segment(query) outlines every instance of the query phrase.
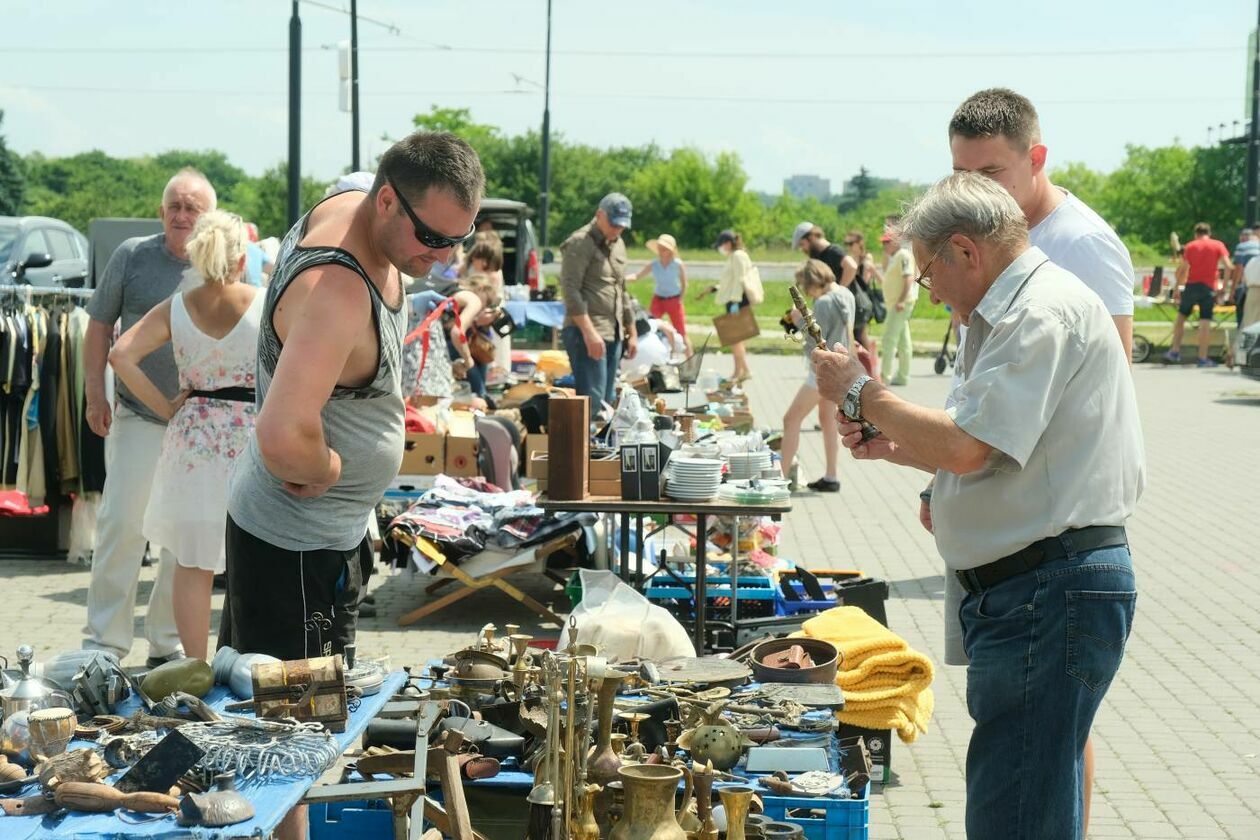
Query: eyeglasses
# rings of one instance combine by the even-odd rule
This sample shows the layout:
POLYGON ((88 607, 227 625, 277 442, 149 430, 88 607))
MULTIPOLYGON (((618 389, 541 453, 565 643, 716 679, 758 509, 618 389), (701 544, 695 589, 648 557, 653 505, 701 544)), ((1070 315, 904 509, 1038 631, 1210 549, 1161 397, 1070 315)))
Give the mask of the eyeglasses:
POLYGON ((915 282, 923 288, 930 291, 932 287, 932 280, 928 273, 936 259, 939 257, 949 242, 945 242, 939 247, 916 278, 915 282))
POLYGON ((445 235, 428 226, 418 217, 391 178, 386 174, 386 181, 394 191, 401 206, 413 224, 416 239, 427 248, 441 250, 453 247, 466 241, 475 233, 475 223, 466 234, 455 237, 445 235))

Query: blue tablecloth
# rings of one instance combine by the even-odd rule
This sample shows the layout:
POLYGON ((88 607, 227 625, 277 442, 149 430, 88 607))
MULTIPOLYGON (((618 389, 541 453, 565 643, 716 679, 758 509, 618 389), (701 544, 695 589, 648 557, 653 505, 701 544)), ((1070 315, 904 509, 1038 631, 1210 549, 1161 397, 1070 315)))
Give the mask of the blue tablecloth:
POLYGON ((518 327, 523 326, 530 321, 552 328, 562 328, 566 309, 561 301, 504 301, 503 306, 518 327))
MULTIPOLYGON (((218 829, 179 827, 174 814, 143 822, 131 822, 115 813, 107 814, 71 813, 59 820, 52 817, 0 817, 0 838, 7 840, 34 840, 38 838, 165 838, 201 838, 205 840, 268 835, 314 784, 318 777, 272 778, 264 783, 248 785, 240 790, 254 805, 255 817, 249 821, 218 829)), ((342 752, 357 742, 369 723, 404 684, 407 676, 401 671, 389 675, 378 693, 362 700, 357 710, 351 713, 345 732, 334 736, 342 752)), ((212 706, 221 711, 225 705, 236 700, 227 688, 217 685, 205 699, 212 706)), ((119 710, 119 714, 129 714, 140 706, 138 699, 132 698, 119 710)), ((30 786, 21 795, 34 795, 38 786, 30 786)), ((70 749, 90 745, 86 742, 73 742, 70 749)), ((140 820, 147 816, 128 813, 126 817, 140 820)), ((122 775, 121 771, 110 779, 115 780, 122 775)))

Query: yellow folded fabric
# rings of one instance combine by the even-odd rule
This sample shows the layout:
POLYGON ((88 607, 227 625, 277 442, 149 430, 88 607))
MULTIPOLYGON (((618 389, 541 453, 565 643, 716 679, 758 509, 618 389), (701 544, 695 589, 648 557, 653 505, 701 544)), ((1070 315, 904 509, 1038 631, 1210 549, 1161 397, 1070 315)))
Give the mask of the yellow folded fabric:
POLYGON ((903 742, 911 742, 926 730, 934 709, 934 696, 930 688, 934 673, 933 665, 926 656, 910 648, 904 640, 857 607, 839 607, 828 610, 805 622, 799 635, 825 640, 836 646, 844 656, 838 668, 836 683, 845 695, 845 709, 836 715, 842 722, 870 729, 896 729, 903 742))

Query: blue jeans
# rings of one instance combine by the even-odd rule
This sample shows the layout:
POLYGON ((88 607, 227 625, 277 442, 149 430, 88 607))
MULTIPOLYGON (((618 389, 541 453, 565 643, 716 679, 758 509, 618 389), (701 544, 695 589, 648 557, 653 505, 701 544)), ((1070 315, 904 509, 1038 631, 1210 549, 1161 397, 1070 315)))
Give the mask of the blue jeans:
POLYGON ((968 840, 1065 840, 1082 837, 1083 749, 1096 712, 1120 664, 1133 620, 1137 591, 1127 545, 1073 554, 1006 580, 977 595, 964 595, 960 608, 964 645, 969 658, 966 704, 975 724, 968 751, 966 773, 966 825, 968 840))
POLYGON ((562 331, 561 338, 567 352, 576 384, 576 391, 579 396, 591 397, 590 409, 592 416, 600 410, 599 400, 613 404, 615 396, 615 384, 621 356, 621 341, 605 341, 605 353, 602 359, 592 359, 589 355, 581 331, 575 326, 567 326, 562 331))

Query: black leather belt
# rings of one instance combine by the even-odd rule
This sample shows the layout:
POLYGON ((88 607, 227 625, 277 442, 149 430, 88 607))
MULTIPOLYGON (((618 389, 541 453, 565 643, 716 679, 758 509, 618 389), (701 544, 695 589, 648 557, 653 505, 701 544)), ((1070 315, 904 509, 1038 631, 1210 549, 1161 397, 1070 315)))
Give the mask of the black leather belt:
POLYGON ((659 300, 665 301, 674 300, 680 298, 681 294, 677 295, 669 296, 654 295, 659 300))
POLYGON ((189 394, 189 398, 200 398, 224 401, 254 403, 256 399, 255 389, 240 386, 211 390, 192 390, 189 394))
POLYGON ((1057 536, 1042 539, 1010 555, 973 569, 955 571, 955 575, 964 589, 971 594, 978 594, 1013 576, 1029 571, 1046 562, 1064 558, 1070 553, 1080 553, 1102 548, 1127 545, 1127 533, 1123 526, 1091 526, 1085 528, 1069 530, 1057 536))

